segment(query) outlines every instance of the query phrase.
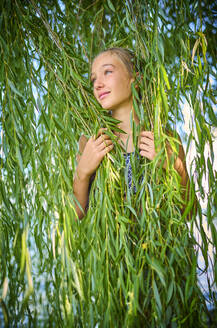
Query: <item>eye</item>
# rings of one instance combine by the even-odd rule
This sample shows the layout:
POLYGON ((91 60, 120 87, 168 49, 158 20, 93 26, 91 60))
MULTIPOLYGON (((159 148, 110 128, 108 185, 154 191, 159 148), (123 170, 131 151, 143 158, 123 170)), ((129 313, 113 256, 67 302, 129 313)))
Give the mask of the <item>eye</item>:
POLYGON ((113 72, 110 70, 105 70, 104 74, 107 75, 108 74, 113 72))
POLYGON ((92 78, 91 81, 91 83, 93 86, 96 80, 96 78, 92 78))

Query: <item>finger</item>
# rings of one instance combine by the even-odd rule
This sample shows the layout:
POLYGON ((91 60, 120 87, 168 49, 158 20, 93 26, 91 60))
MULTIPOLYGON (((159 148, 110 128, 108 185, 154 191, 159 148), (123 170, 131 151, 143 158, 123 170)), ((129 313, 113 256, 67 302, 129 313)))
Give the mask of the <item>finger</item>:
POLYGON ((154 135, 152 131, 142 131, 140 134, 141 137, 146 137, 153 140, 154 139, 154 135))
POLYGON ((114 145, 112 144, 107 147, 102 151, 102 155, 104 156, 114 148, 114 145))
POLYGON ((95 140, 95 143, 97 146, 101 144, 102 143, 103 143, 108 140, 110 140, 110 137, 104 134, 100 136, 95 140))
POLYGON ((148 156, 148 152, 144 150, 141 150, 140 153, 141 156, 146 157, 148 156))
POLYGON ((149 137, 142 137, 140 140, 139 147, 142 143, 143 144, 154 147, 154 140, 152 139, 147 138, 149 137))
POLYGON ((100 151, 106 148, 106 147, 110 147, 108 146, 112 145, 112 141, 111 140, 108 140, 104 141, 97 146, 97 149, 100 151))
POLYGON ((106 128, 100 128, 96 136, 96 138, 97 138, 103 134, 103 132, 104 132, 108 129, 106 128))
POLYGON ((104 140, 103 142, 106 146, 107 147, 111 145, 112 144, 113 144, 112 140, 108 139, 109 140, 104 140))
POLYGON ((150 152, 143 150, 141 152, 140 150, 140 155, 143 157, 148 158, 150 160, 154 159, 153 158, 152 154, 150 152))
POLYGON ((156 149, 152 146, 154 145, 149 145, 145 144, 141 143, 143 144, 140 144, 139 149, 148 151, 156 149))

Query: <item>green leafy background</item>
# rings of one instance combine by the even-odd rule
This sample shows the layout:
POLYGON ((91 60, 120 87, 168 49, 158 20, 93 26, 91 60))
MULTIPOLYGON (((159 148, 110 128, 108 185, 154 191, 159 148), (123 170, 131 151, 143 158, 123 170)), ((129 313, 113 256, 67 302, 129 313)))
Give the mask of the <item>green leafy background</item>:
MULTIPOLYGON (((196 327, 207 327, 207 310, 204 297, 197 283, 197 253, 201 252, 207 273, 210 264, 214 279, 209 280, 208 299, 216 309, 216 284, 217 272, 216 261, 216 175, 214 149, 217 125, 216 110, 216 17, 215 4, 211 1, 153 1, 149 0, 121 1, 70 1, 2 0, 0 6, 0 107, 1 111, 0 196, 0 319, 6 326, 51 327, 196 327), (131 48, 143 64, 140 84, 141 102, 136 101, 137 94, 133 89, 135 109, 144 129, 153 129, 162 151, 152 164, 144 159, 132 160, 133 178, 138 193, 132 194, 125 183, 123 154, 113 135, 118 123, 100 108, 93 96, 89 78, 91 60, 99 51, 112 46, 131 48), (91 191, 88 214, 81 222, 76 220, 75 203, 72 188, 79 139, 82 133, 90 137, 102 127, 106 127, 117 147, 103 161, 97 172, 91 191), (157 166, 159 157, 165 156, 164 145, 169 140, 175 154, 179 146, 178 139, 165 134, 168 126, 175 132, 179 131, 188 155, 193 143, 195 151, 194 161, 188 166, 191 183, 190 197, 184 213, 180 212, 181 202, 179 178, 171 165, 166 172, 157 166), (191 122, 187 135, 183 129, 184 123, 183 108, 187 103, 191 122), (194 231, 197 226, 200 242, 199 246, 194 231), (205 151, 207 146, 209 150, 209 157, 205 151)), ((132 122, 134 139, 136 143, 136 128, 132 122)))

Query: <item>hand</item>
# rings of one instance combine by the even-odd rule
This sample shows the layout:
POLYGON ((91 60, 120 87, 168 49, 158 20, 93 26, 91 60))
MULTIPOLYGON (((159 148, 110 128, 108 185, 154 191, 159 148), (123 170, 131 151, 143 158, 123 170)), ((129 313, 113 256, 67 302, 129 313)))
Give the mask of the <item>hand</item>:
POLYGON ((80 178, 88 178, 88 180, 91 176, 96 170, 103 159, 105 155, 113 149, 113 145, 111 140, 109 136, 102 132, 107 129, 100 129, 97 136, 93 136, 87 141, 83 151, 80 157, 78 162, 77 173, 80 178))
POLYGON ((153 160, 155 158, 156 154, 154 140, 154 136, 152 132, 150 131, 142 131, 140 134, 139 139, 139 143, 140 155, 149 159, 149 160, 153 160))

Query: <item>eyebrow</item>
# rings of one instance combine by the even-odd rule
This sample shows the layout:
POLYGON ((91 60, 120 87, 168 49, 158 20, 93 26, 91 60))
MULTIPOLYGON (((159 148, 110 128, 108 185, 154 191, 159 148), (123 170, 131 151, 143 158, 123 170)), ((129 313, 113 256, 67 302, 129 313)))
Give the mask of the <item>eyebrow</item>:
MULTIPOLYGON (((102 67, 111 66, 115 68, 115 65, 111 64, 103 64, 102 67)), ((95 74, 93 73, 95 72, 91 73, 90 77, 95 74)))

